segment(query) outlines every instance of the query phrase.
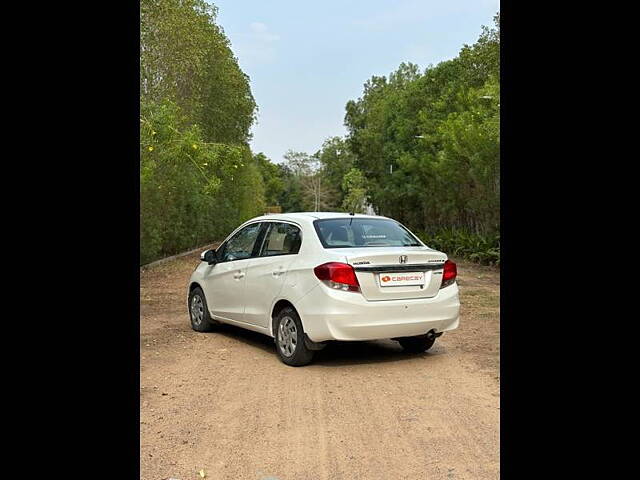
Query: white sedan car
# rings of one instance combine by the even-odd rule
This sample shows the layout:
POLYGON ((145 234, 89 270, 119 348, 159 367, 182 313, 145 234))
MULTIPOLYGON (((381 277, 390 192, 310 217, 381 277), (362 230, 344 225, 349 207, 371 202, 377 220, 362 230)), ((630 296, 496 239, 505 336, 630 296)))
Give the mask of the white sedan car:
POLYGON ((191 276, 188 288, 188 303, 192 328, 198 332, 210 331, 217 323, 228 323, 274 337, 278 354, 285 364, 296 366, 308 364, 316 351, 322 349, 328 340, 357 341, 391 338, 398 341, 406 351, 425 352, 443 332, 457 328, 459 321, 459 303, 456 265, 443 253, 429 248, 400 223, 387 217, 339 213, 310 212, 270 215, 255 218, 242 224, 215 250, 207 250, 201 254, 201 262, 191 276))

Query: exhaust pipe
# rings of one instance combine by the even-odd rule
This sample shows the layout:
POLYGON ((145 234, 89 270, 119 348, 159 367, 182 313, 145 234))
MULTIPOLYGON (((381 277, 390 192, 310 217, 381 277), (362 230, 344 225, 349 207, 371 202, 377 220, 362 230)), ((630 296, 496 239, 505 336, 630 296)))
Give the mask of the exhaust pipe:
MULTIPOLYGON (((444 332, 436 332, 435 328, 430 330, 425 334, 424 335, 430 340, 440 337, 444 332)), ((391 339, 394 340, 398 341, 402 339, 409 338, 414 338, 412 337, 395 337, 391 339)), ((423 335, 417 335, 420 337, 423 335)))
POLYGON ((429 340, 435 339, 436 338, 442 335, 443 332, 436 332, 436 330, 435 329, 431 329, 426 335, 429 340))

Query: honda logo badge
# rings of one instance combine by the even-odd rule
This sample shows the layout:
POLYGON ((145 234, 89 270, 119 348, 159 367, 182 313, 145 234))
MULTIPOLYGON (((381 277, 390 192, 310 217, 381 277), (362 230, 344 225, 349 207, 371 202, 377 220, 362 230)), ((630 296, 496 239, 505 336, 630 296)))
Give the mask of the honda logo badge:
POLYGON ((399 262, 402 264, 406 264, 408 259, 409 258, 405 255, 401 255, 399 258, 399 262))

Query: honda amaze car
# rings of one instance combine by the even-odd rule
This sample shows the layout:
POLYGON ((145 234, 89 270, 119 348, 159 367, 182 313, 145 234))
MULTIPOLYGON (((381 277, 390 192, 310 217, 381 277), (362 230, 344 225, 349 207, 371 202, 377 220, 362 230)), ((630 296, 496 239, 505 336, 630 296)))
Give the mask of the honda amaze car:
POLYGON ((267 215, 249 220, 239 227, 215 250, 207 250, 201 254, 201 262, 191 276, 188 288, 188 304, 192 328, 200 332, 212 330, 218 323, 228 323, 273 337, 279 357, 287 365, 298 366, 310 363, 315 351, 322 349, 328 341, 360 341, 392 338, 409 352, 425 352, 443 332, 458 328, 459 306, 456 265, 443 253, 428 247, 399 222, 386 217, 354 214, 311 212, 267 215))

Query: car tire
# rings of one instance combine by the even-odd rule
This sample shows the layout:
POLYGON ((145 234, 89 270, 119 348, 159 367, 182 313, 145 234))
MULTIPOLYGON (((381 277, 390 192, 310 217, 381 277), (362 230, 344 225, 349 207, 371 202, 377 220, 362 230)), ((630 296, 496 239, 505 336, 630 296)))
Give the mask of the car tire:
POLYGON ((435 341, 435 337, 433 338, 428 338, 427 335, 423 335, 419 336, 411 337, 406 337, 398 340, 400 344, 405 351, 409 353, 421 353, 426 351, 430 349, 433 345, 435 341))
POLYGON ((274 324, 275 329, 274 334, 274 339, 277 352, 282 362, 290 366, 301 366, 309 364, 312 360, 314 355, 314 351, 308 349, 305 343, 305 335, 300 318, 294 308, 286 307, 277 314, 274 324))
POLYGON ((191 324, 192 329, 199 332, 206 332, 211 331, 218 322, 217 322, 211 318, 203 291, 200 287, 195 287, 189 294, 188 307, 191 324))

